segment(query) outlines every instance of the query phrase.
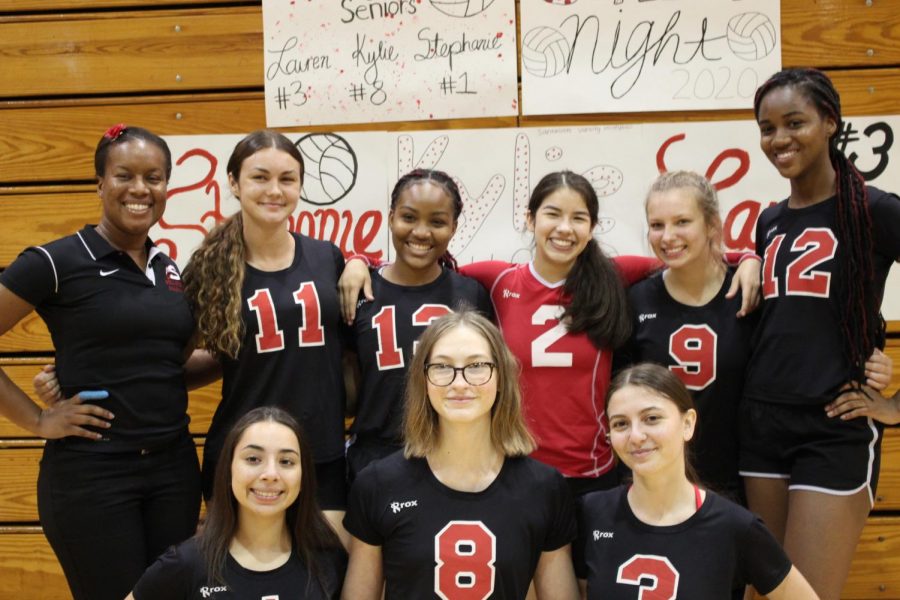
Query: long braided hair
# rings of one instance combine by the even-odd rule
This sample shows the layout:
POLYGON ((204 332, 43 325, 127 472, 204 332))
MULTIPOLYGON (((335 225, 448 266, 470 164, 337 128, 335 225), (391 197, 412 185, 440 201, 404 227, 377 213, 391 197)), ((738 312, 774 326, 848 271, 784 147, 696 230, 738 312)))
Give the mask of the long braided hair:
POLYGON ((866 360, 884 337, 884 323, 880 315, 880 300, 878 296, 873 267, 873 247, 871 217, 864 178, 835 143, 842 128, 840 97, 828 76, 820 70, 809 68, 783 69, 771 77, 757 90, 754 101, 755 117, 759 120, 760 106, 765 96, 774 89, 790 87, 801 93, 816 109, 822 118, 832 118, 837 126, 835 132, 829 139, 829 157, 836 174, 836 201, 835 208, 836 234, 841 250, 838 254, 838 263, 842 271, 838 292, 832 296, 838 308, 843 338, 847 341, 843 349, 848 364, 850 380, 859 383, 865 381, 864 368, 866 360))
MULTIPOLYGON (((460 191, 457 185, 450 175, 443 171, 428 169, 414 169, 401 177, 395 185, 391 193, 390 202, 390 211, 394 210, 402 192, 413 185, 426 182, 431 183, 443 189, 453 202, 453 222, 457 223, 463 209, 463 203, 460 191)), ((458 270, 457 261, 448 250, 437 260, 440 265, 454 271, 458 270)))

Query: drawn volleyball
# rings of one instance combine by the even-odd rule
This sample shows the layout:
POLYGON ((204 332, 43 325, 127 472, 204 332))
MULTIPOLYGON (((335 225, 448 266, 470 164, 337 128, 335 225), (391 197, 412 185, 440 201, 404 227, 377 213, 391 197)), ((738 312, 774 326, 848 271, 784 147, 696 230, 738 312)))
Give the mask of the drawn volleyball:
POLYGON ((522 41, 522 65, 529 73, 538 77, 552 77, 561 73, 566 69, 570 50, 569 42, 562 33, 550 27, 540 26, 532 29, 525 34, 522 41))
POLYGON ((736 15, 729 20, 726 34, 729 47, 737 57, 747 61, 753 61, 761 59, 769 55, 776 47, 777 32, 775 27, 767 15, 756 12, 749 12, 736 15))
POLYGON ((305 135, 295 143, 303 156, 305 169, 301 199, 316 205, 330 205, 344 197, 354 187, 357 175, 357 160, 354 150, 343 137, 332 133, 316 133, 305 135))
POLYGON ((495 0, 430 0, 431 4, 439 11, 449 16, 462 18, 474 16, 486 10, 495 0))

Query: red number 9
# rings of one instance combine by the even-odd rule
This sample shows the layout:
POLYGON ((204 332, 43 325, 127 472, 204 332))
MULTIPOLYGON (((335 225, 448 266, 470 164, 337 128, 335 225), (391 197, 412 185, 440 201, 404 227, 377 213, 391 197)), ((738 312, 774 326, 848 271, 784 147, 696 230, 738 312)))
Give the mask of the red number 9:
POLYGON ((670 370, 679 377, 688 389, 695 390, 702 390, 715 380, 716 374, 717 335, 709 326, 705 325, 684 325, 672 334, 669 341, 669 355, 678 362, 678 366, 670 366, 670 370))
POLYGON ((484 600, 493 594, 495 579, 496 539, 492 532, 482 523, 477 521, 451 521, 435 536, 435 593, 444 600, 484 600))

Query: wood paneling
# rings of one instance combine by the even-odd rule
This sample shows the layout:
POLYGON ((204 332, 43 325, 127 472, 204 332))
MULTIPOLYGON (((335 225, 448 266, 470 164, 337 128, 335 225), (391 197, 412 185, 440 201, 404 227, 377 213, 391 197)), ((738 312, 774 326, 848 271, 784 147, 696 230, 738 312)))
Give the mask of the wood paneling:
POLYGON ((0 598, 9 599, 50 600, 71 600, 72 596, 69 592, 63 573, 46 539, 38 528, 10 528, 5 532, 0 533, 0 598))
POLYGON ((95 189, 90 185, 50 192, 5 194, 0 194, 0 223, 3 223, 3 234, 0 238, 0 267, 7 267, 25 247, 43 244, 78 231, 87 223, 97 223, 101 214, 101 204, 95 189))
MULTIPOLYGON (((0 523, 38 523, 36 489, 39 466, 43 451, 43 447, 23 447, 3 448, 0 452, 0 523)), ((202 462, 202 440, 198 440, 197 451, 198 456, 202 462)), ((0 598, 5 598, 1 593, 0 598)))
POLYGON ((0 454, 0 522, 38 522, 36 487, 38 468, 43 448, 4 448, 0 454))
MULTIPOLYGON (((63 18, 52 15, 18 19, 11 17, 0 23, 0 56, 5 64, 0 76, 0 93, 8 97, 160 91, 178 91, 204 89, 230 89, 262 86, 262 15, 260 6, 114 13, 91 13, 63 18)), ((876 0, 869 6, 857 0, 823 2, 819 0, 783 0, 782 5, 782 61, 785 66, 816 65, 827 67, 881 66, 896 65, 900 59, 900 13, 892 2, 876 0)))
POLYGON ((841 597, 845 600, 900 599, 900 517, 872 517, 868 521, 862 535, 853 560, 849 577, 841 597))
POLYGON ((43 321, 36 312, 33 312, 0 337, 0 353, 42 352, 46 353, 52 351, 52 344, 49 333, 43 321))
POLYGON ((882 442, 881 465, 881 470, 876 493, 876 500, 874 510, 890 510, 895 511, 900 510, 900 428, 886 428, 882 442))
MULTIPOLYGON (((40 11, 75 10, 81 11, 106 8, 131 8, 142 7, 153 8, 163 3, 159 0, 0 0, 0 12, 21 13, 30 13, 40 11)), ((164 4, 168 6, 201 6, 211 4, 246 4, 246 1, 224 0, 165 0, 164 4)))
POLYGON ((59 96, 74 94, 91 94, 261 87, 263 82, 262 61, 262 28, 261 7, 235 7, 229 8, 120 13, 99 13, 59 18, 12 20, 0 24, 0 94, 4 97, 59 96))
POLYGON ((895 0, 873 0, 868 3, 863 0, 782 0, 782 61, 784 66, 800 66, 815 65, 822 67, 878 66, 895 65, 900 61, 900 13, 895 0))
MULTIPOLYGON (((69 179, 90 181, 94 178, 93 153, 100 136, 112 123, 121 122, 143 126, 161 135, 192 135, 226 133, 244 133, 265 127, 263 92, 243 92, 239 93, 182 95, 168 97, 150 96, 126 99, 106 98, 71 101, 33 101, 0 103, 0 154, 5 158, 0 163, 0 183, 57 181, 69 179)), ((303 131, 385 130, 408 130, 462 128, 513 127, 518 123, 515 117, 410 122, 325 125, 302 128, 303 131)))

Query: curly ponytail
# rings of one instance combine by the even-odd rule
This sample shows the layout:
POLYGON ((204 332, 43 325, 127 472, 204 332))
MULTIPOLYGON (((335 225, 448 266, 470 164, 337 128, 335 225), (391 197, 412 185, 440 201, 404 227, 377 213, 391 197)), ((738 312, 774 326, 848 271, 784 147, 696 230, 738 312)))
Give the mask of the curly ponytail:
POLYGON ((245 270, 245 246, 243 235, 242 215, 239 211, 215 227, 206 237, 200 246, 194 253, 183 274, 186 296, 194 310, 197 323, 197 346, 211 352, 215 355, 236 358, 241 346, 244 329, 241 313, 242 288, 245 270))

